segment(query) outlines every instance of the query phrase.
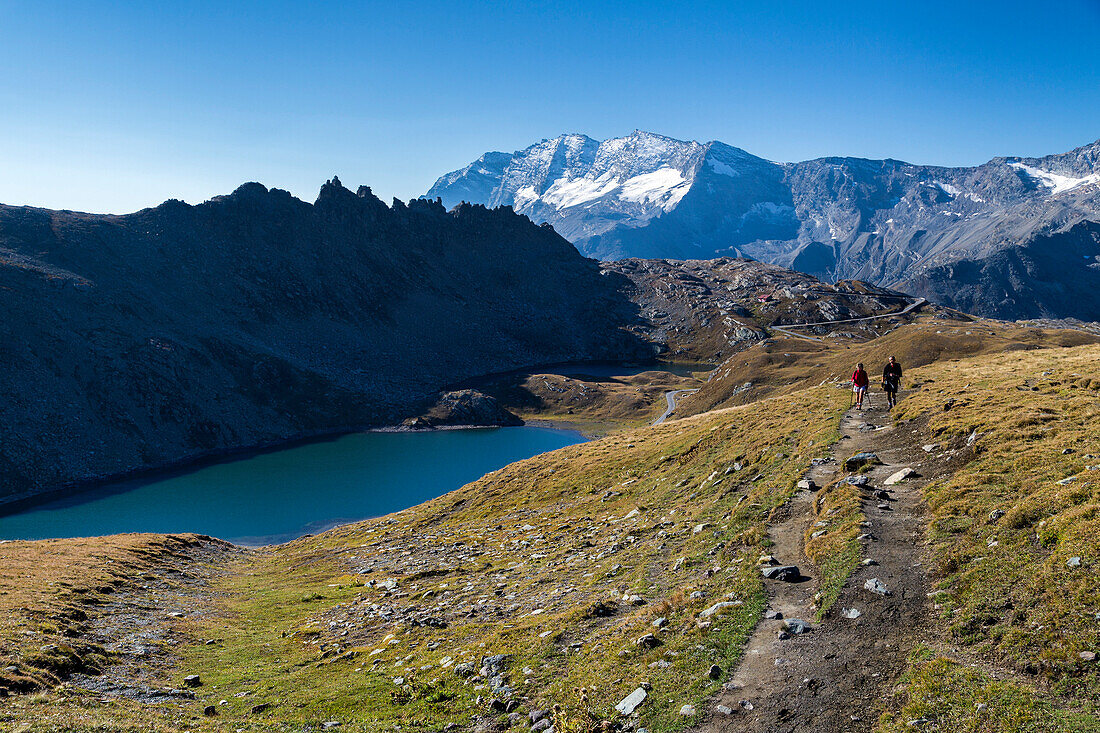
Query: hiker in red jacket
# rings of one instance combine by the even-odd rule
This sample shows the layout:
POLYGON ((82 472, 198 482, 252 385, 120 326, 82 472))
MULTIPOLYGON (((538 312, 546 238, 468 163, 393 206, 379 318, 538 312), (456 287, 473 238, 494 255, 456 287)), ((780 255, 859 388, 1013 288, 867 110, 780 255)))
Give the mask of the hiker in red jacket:
POLYGON ((869 379, 864 367, 863 363, 858 363, 855 371, 854 371, 850 380, 853 385, 856 407, 862 411, 863 402, 869 383, 869 379))

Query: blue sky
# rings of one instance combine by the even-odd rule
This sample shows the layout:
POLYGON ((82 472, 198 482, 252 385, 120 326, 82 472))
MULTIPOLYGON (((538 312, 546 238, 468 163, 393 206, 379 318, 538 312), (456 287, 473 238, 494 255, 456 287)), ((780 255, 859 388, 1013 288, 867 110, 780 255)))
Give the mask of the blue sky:
POLYGON ((312 201, 322 181, 337 172, 347 185, 370 184, 381 197, 423 194, 439 174, 462 166, 488 149, 514 150, 562 132, 583 132, 602 139, 643 129, 685 139, 720 140, 776 161, 798 160, 826 155, 893 157, 924 164, 977 164, 997 155, 1038 155, 1064 151, 1100 138, 1100 0, 1033 2, 766 2, 318 3, 279 2, 67 3, 0 1, 0 202, 121 213, 176 197, 195 203, 254 179, 312 201))

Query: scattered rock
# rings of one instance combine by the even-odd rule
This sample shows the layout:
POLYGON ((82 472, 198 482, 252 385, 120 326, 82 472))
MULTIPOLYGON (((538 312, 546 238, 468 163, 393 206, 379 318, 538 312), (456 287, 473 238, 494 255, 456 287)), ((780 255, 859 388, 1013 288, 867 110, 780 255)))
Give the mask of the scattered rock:
POLYGON ((860 611, 854 608, 843 608, 841 614, 842 617, 848 619, 854 619, 859 618, 862 614, 860 611))
POLYGON ((324 730, 329 730, 341 727, 342 723, 338 721, 327 721, 322 723, 321 728, 324 730))
POLYGON ((808 633, 813 629, 809 622, 799 619, 788 619, 784 621, 784 629, 793 635, 799 635, 808 633))
POLYGON ((783 615, 782 612, 775 610, 770 610, 770 609, 764 612, 764 618, 770 620, 774 620, 783 619, 783 615))
POLYGON ((894 485, 902 481, 919 477, 919 474, 911 468, 904 468, 889 476, 883 483, 888 486, 894 485))
POLYGON ((850 457, 844 461, 844 469, 850 471, 855 471, 865 466, 876 465, 881 465, 882 462, 874 452, 861 452, 850 457))
POLYGON ((763 568, 761 572, 764 578, 786 582, 795 582, 802 578, 799 567, 791 565, 785 566, 773 566, 763 568))
POLYGON ((726 706, 720 704, 715 707, 715 711, 720 714, 725 715, 729 715, 733 713, 732 709, 726 706))
POLYGON ((1080 556, 1070 557, 1067 563, 1067 567, 1080 567, 1082 563, 1080 556))
POLYGON ((1083 651, 1078 654, 1080 659, 1086 662, 1095 662, 1097 659, 1097 653, 1090 651, 1083 651))
POLYGON ((184 682, 185 686, 190 687, 198 687, 202 685, 201 677, 197 674, 192 674, 184 677, 184 682))
POLYGON ((820 487, 811 479, 803 479, 797 482, 797 488, 801 490, 806 490, 813 491, 820 487))
POLYGON ((680 711, 680 715, 687 717, 692 717, 696 715, 696 708, 690 704, 686 704, 681 707, 680 711))
POLYGON ((716 681, 721 678, 722 674, 722 669, 717 665, 712 665, 708 672, 708 677, 711 679, 716 681))
POLYGON ((203 710, 203 714, 208 717, 212 717, 217 715, 217 709, 215 705, 206 705, 203 710))
POLYGON ((869 484, 869 478, 864 475, 851 475, 853 476, 848 476, 845 480, 848 484, 856 486, 865 486, 869 484))
POLYGON ((870 578, 864 584, 864 589, 883 596, 891 595, 884 583, 879 578, 870 578))
POLYGON ((992 511, 989 515, 989 521, 994 523, 996 522, 1005 515, 1004 511, 999 509, 992 511))
POLYGON ((662 628, 668 625, 668 619, 664 617, 660 617, 651 622, 651 625, 658 628, 662 628))
POLYGON ((660 640, 652 634, 648 633, 635 640, 635 646, 645 649, 653 649, 661 644, 660 640))
POLYGON ((260 714, 266 711, 271 708, 271 705, 267 703, 261 703, 252 706, 250 710, 251 714, 260 714))
POLYGON ((637 708, 647 697, 647 693, 643 688, 638 687, 615 706, 615 709, 623 715, 631 715, 637 708))

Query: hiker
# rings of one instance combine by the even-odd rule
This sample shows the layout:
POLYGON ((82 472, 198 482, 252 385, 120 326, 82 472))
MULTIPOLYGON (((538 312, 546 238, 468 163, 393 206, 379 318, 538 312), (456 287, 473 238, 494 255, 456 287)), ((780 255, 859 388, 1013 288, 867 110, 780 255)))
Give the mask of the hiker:
POLYGON ((896 406, 897 396, 900 386, 902 375, 902 369, 900 365, 896 360, 894 356, 890 356, 888 362, 883 369, 882 382, 882 387, 887 396, 888 410, 896 406))
POLYGON ((863 363, 858 363, 855 371, 854 371, 850 380, 853 384, 853 391, 855 399, 855 406, 862 411, 864 397, 869 385, 869 379, 864 367, 863 363))

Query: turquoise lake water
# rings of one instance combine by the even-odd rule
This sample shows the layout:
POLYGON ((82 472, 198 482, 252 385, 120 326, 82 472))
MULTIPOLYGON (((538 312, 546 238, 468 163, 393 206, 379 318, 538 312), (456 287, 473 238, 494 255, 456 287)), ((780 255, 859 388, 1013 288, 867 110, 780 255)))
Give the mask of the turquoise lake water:
POLYGON ((104 535, 125 532, 198 532, 249 545, 286 541, 340 524, 398 511, 446 493, 514 461, 584 441, 579 432, 541 427, 517 427, 400 433, 374 432, 352 434, 206 466, 186 473, 117 483, 55 499, 13 515, 0 517, 0 539, 37 539, 104 535))

